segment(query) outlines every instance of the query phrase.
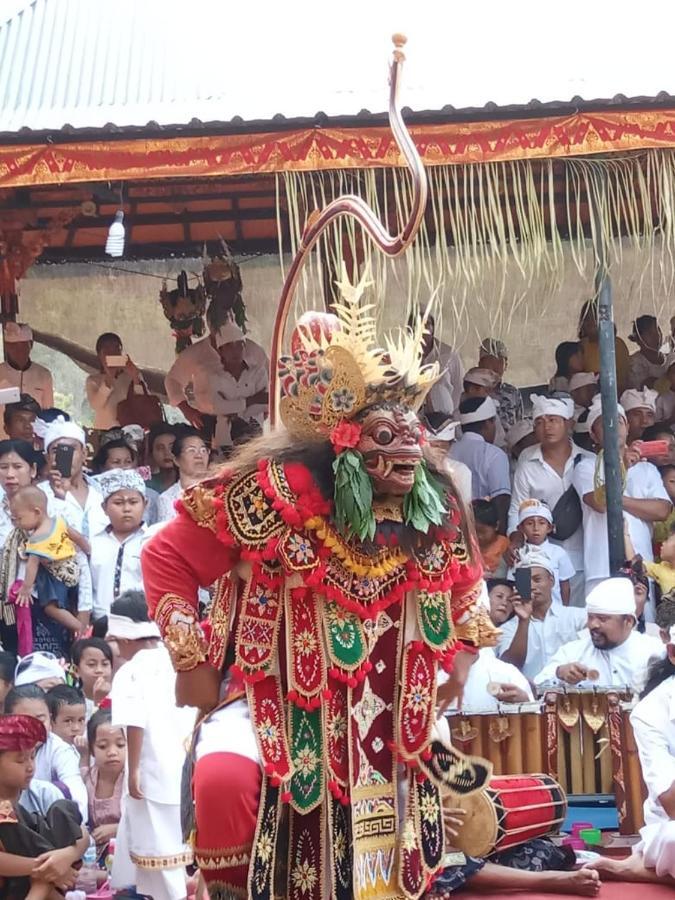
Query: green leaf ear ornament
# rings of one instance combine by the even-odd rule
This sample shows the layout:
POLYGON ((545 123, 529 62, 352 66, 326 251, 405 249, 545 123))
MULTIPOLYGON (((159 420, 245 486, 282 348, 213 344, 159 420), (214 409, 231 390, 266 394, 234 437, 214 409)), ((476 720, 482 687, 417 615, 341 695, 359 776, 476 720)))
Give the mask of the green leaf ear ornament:
POLYGON ((440 525, 448 511, 444 504, 444 493, 442 488, 429 472, 423 460, 416 468, 414 483, 412 489, 404 498, 403 509, 404 520, 406 524, 411 526, 420 532, 427 533, 431 525, 440 525))
POLYGON ((338 454, 333 464, 333 470, 335 475, 334 498, 335 519, 338 529, 347 536, 356 535, 361 540, 374 539, 376 526, 372 504, 373 500, 373 493, 371 480, 366 470, 361 452, 351 449, 346 449, 338 454))

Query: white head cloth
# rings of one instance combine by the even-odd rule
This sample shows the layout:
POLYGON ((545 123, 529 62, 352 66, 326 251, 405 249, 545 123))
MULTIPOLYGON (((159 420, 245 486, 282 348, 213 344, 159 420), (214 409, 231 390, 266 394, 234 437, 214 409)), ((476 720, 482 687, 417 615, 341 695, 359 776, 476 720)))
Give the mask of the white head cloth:
POLYGON ((44 438, 44 444, 46 451, 54 443, 60 439, 72 439, 78 441, 84 448, 86 441, 84 430, 76 423, 71 421, 67 421, 61 416, 59 416, 47 426, 46 432, 44 438))
POLYGON ((515 568, 528 568, 537 567, 545 569, 555 578, 556 572, 556 567, 547 553, 537 547, 530 546, 525 550, 521 550, 515 568))
POLYGON ((481 367, 473 367, 466 372, 463 378, 463 382, 480 386, 490 389, 494 388, 499 382, 498 376, 492 370, 481 367))
POLYGON ((474 412, 461 414, 460 412, 459 420, 461 425, 476 423, 486 421, 497 416, 497 407, 494 401, 491 397, 486 397, 474 412))
POLYGON ((534 432, 534 424, 532 419, 524 418, 515 422, 509 429, 506 435, 506 440, 508 447, 512 450, 516 444, 534 432))
POLYGON ((620 399, 621 404, 626 412, 635 409, 647 409, 654 413, 656 409, 656 401, 658 396, 657 392, 648 388, 641 390, 630 389, 623 392, 620 399))
POLYGON ((593 373, 587 372, 582 372, 573 374, 569 381, 569 390, 570 392, 588 385, 596 385, 598 381, 598 376, 593 373))
POLYGON ((553 519, 550 507, 542 501, 534 499, 528 499, 521 502, 518 513, 518 524, 522 524, 527 518, 538 517, 544 518, 549 524, 553 524, 553 519))
POLYGON ((670 637, 669 644, 675 646, 675 625, 672 625, 670 629, 670 637))
POLYGON ((595 586, 588 595, 586 601, 586 609, 589 614, 594 613, 601 615, 620 615, 636 616, 636 608, 633 585, 629 579, 624 577, 612 577, 604 580, 595 586))
MULTIPOLYGON (((596 420, 602 416, 602 406, 601 395, 597 394, 594 398, 588 412, 587 421, 589 431, 591 430, 596 420)), ((624 409, 621 404, 617 404, 618 415, 626 421, 626 417, 624 409)))
POLYGON ((574 404, 571 398, 557 398, 540 395, 532 395, 530 399, 532 403, 532 414, 533 420, 546 415, 561 417, 565 419, 572 419, 574 415, 574 404))
POLYGON ((451 419, 447 419, 435 431, 428 425, 426 426, 429 439, 433 441, 451 441, 455 440, 458 423, 451 419))
POLYGON ((58 678, 65 683, 66 679, 64 670, 57 659, 44 653, 37 651, 26 656, 17 664, 14 685, 18 687, 35 683, 39 681, 54 678, 58 678), (24 670, 21 664, 29 660, 29 664, 24 670))
POLYGON ((107 471, 96 477, 97 482, 104 501, 108 499, 112 494, 121 491, 135 491, 146 497, 146 488, 145 483, 137 471, 133 469, 128 469, 124 470, 119 468, 107 471))
POLYGON ((38 417, 35 420, 33 424, 33 432, 34 436, 43 440, 43 442, 50 424, 46 422, 38 417))
POLYGON ((33 341, 33 334, 31 329, 27 324, 12 322, 8 322, 4 328, 3 336, 6 343, 24 343, 33 341))
POLYGON ((136 622, 128 617, 110 613, 108 616, 108 637, 123 640, 131 640, 131 641, 154 638, 160 638, 159 628, 155 622, 136 622))
POLYGON ((246 339, 244 334, 240 327, 233 322, 227 322, 219 328, 215 334, 215 344, 219 348, 229 343, 242 342, 246 339))

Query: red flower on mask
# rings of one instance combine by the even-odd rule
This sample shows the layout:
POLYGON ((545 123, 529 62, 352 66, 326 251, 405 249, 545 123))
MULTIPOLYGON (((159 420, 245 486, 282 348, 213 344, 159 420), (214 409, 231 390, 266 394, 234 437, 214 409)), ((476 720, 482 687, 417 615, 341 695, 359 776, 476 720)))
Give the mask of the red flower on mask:
POLYGON ((330 439, 336 454, 339 454, 345 450, 355 448, 359 443, 361 436, 361 427, 357 424, 344 420, 333 428, 330 434, 330 439))

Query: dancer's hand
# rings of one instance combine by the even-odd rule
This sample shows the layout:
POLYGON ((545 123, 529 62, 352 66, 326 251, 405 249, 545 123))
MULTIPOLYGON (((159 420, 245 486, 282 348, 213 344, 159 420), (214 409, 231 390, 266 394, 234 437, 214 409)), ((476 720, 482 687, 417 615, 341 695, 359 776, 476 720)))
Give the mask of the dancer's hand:
POLYGON ((208 663, 203 663, 189 671, 176 673, 176 700, 178 706, 189 706, 197 708, 204 714, 215 708, 218 704, 222 677, 220 672, 208 663))
POLYGON ((465 650, 459 650, 456 654, 453 661, 453 668, 449 680, 438 688, 437 695, 438 717, 442 716, 450 705, 456 700, 458 710, 461 709, 464 688, 471 666, 476 659, 476 654, 465 650))

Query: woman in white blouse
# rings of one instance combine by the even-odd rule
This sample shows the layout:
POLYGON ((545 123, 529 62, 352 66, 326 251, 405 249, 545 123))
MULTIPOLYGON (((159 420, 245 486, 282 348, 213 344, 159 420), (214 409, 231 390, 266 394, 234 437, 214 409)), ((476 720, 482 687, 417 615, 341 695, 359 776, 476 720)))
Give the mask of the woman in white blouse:
POLYGON ((196 430, 186 427, 176 426, 177 435, 173 445, 173 456, 178 469, 179 477, 177 483, 159 495, 157 510, 157 522, 167 522, 176 515, 174 505, 176 500, 180 499, 184 491, 204 478, 207 474, 209 461, 209 450, 205 443, 196 430))
POLYGON ((127 357, 126 366, 110 366, 107 361, 110 357, 124 357, 122 341, 119 336, 113 333, 104 333, 97 338, 96 349, 100 366, 100 371, 87 377, 85 386, 88 401, 94 413, 94 428, 98 430, 106 430, 119 425, 117 410, 118 404, 127 398, 129 389, 132 384, 137 385, 141 384, 141 375, 134 363, 127 357))

